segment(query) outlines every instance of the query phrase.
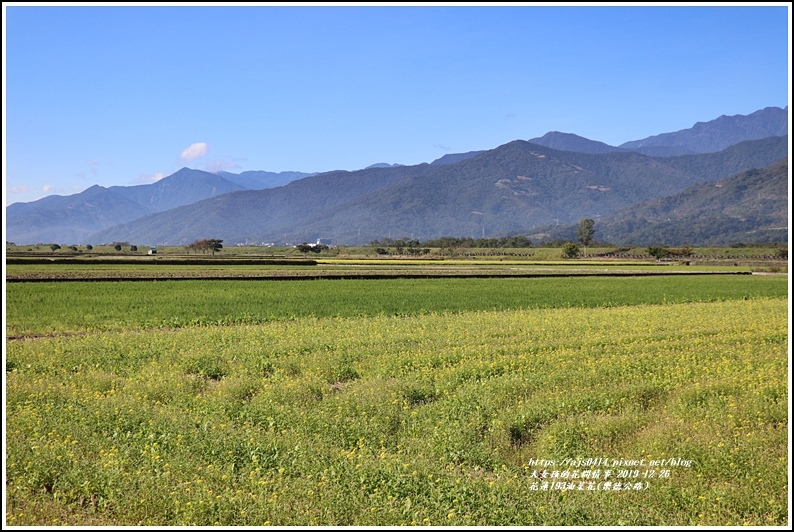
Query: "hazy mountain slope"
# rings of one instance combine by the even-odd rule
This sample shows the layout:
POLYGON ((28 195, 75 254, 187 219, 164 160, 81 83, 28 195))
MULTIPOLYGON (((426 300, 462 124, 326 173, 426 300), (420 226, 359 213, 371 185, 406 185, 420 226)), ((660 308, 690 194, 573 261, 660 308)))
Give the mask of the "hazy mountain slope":
POLYGON ((518 140, 452 165, 368 169, 356 172, 333 172, 305 178, 276 189, 237 192, 152 216, 92 235, 93 242, 120 240, 149 244, 183 244, 201 238, 221 238, 229 242, 297 242, 328 238, 338 243, 365 243, 376 238, 411 236, 422 240, 446 235, 475 236, 512 233, 555 222, 572 223, 583 217, 603 216, 632 204, 677 193, 696 181, 724 179, 742 156, 776 153, 764 166, 787 155, 787 146, 777 140, 754 141, 760 149, 744 146, 682 162, 675 158, 654 159, 634 152, 591 154, 559 151, 518 140))
POLYGON ((753 169, 723 180, 695 185, 678 194, 622 210, 604 220, 600 225, 600 237, 610 242, 649 245, 663 243, 669 245, 727 245, 734 242, 786 242, 788 238, 789 213, 788 208, 788 158, 763 169, 753 169))
POLYGON ((695 181, 719 179, 733 175, 752 168, 763 168, 788 156, 789 144, 789 137, 786 135, 777 137, 769 137, 757 140, 741 142, 719 152, 713 153, 661 158, 656 158, 668 165, 679 169, 694 176, 695 181))
POLYGON ((754 140, 774 136, 788 135, 788 108, 768 107, 747 115, 721 116, 716 119, 706 122, 698 122, 693 127, 675 132, 657 135, 634 141, 626 142, 618 147, 626 149, 639 149, 651 147, 677 147, 687 149, 697 153, 708 153, 720 151, 732 145, 748 140, 754 140))
MULTIPOLYGON (((641 201, 672 194, 697 181, 719 179, 732 174, 742 157, 747 156, 746 147, 738 148, 738 154, 729 149, 724 153, 707 155, 682 162, 673 158, 658 160, 631 152, 595 155, 553 150, 521 141, 515 141, 454 165, 441 168, 420 179, 414 178, 396 183, 391 187, 361 198, 342 211, 317 213, 280 230, 288 235, 296 235, 302 230, 308 240, 318 237, 329 237, 344 242, 365 242, 386 237, 426 239, 447 235, 473 237, 512 234, 550 223, 573 223, 583 217, 597 217, 641 201)), ((777 139, 755 142, 764 148, 756 151, 764 165, 787 154, 787 144, 777 139)), ((276 234, 267 234, 265 238, 277 238, 276 234)), ((754 166, 748 162, 742 169, 754 166)))
POLYGON ((338 171, 307 177, 274 189, 236 192, 150 216, 136 222, 114 227, 92 235, 91 240, 98 242, 107 242, 116 240, 122 236, 129 241, 164 244, 183 244, 202 238, 220 238, 230 242, 264 242, 263 234, 277 234, 280 228, 313 213, 341 207, 351 200, 386 186, 412 172, 419 173, 426 172, 429 166, 425 164, 414 167, 377 168, 355 172, 338 171))
POLYGON ((116 186, 108 188, 123 195, 151 209, 152 212, 159 212, 230 192, 241 190, 248 188, 231 181, 220 175, 184 167, 171 175, 151 184, 126 187, 122 186, 116 186))
POLYGON ((132 186, 115 186, 107 188, 96 185, 80 193, 69 196, 49 196, 33 202, 12 204, 6 208, 6 228, 8 240, 19 243, 88 243, 84 239, 99 230, 144 216, 244 188, 217 175, 202 171, 183 168, 177 172, 152 184, 132 186))
POLYGON ((277 173, 264 171, 247 171, 237 174, 226 172, 219 172, 216 174, 247 189, 256 190, 279 187, 287 184, 295 180, 316 174, 310 173, 287 171, 277 173))
MULTIPOLYGON (((697 183, 674 195, 632 205, 609 215, 596 219, 596 240, 623 246, 647 246, 661 244, 673 246, 722 246, 737 242, 786 242, 788 238, 788 159, 786 158, 762 169, 751 169, 721 180, 697 183)), ((546 240, 577 240, 577 224, 538 227, 528 237, 539 242, 546 240)))
POLYGON ((631 151, 632 151, 653 157, 673 157, 685 155, 690 155, 699 153, 695 151, 682 146, 641 146, 643 147, 632 148, 631 151))
POLYGON ((36 202, 10 205, 6 211, 6 237, 8 241, 27 244, 43 243, 76 244, 89 242, 85 239, 91 234, 105 227, 139 218, 152 212, 139 203, 117 192, 96 185, 78 194, 67 196, 50 196, 36 202))

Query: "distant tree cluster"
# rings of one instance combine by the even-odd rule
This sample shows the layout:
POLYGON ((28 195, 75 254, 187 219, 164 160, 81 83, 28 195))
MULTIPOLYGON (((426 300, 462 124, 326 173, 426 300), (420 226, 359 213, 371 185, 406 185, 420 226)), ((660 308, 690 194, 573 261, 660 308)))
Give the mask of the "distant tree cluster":
POLYGON ((424 247, 427 248, 498 248, 525 248, 532 247, 532 241, 525 236, 519 235, 515 236, 494 238, 478 238, 478 239, 467 237, 462 238, 454 237, 443 237, 422 242, 412 239, 404 238, 396 240, 390 238, 371 241, 367 246, 379 248, 398 248, 419 250, 424 247))
POLYGON ((192 251, 205 253, 205 254, 209 251, 211 251, 213 255, 221 250, 223 246, 222 245, 223 239, 204 239, 202 240, 197 240, 192 243, 184 247, 190 252, 192 251))
POLYGON ((309 244, 304 242, 295 246, 295 248, 304 253, 311 252, 318 253, 329 249, 329 246, 322 244, 309 244))
POLYGON ((649 246, 646 250, 647 254, 658 260, 665 258, 681 258, 690 257, 693 253, 693 249, 689 246, 685 246, 681 248, 672 248, 662 245, 657 245, 655 246, 649 246))

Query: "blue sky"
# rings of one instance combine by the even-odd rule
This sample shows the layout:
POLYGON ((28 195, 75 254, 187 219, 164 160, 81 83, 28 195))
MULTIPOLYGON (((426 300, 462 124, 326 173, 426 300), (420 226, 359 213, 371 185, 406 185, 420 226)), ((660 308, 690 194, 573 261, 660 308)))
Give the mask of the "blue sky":
POLYGON ((355 170, 380 162, 408 164, 428 163, 446 154, 491 149, 516 139, 530 139, 556 130, 615 145, 685 128, 725 115, 748 114, 768 106, 790 105, 790 14, 789 3, 661 6, 557 5, 314 5, 160 5, 110 4, 103 6, 22 5, 3 3, 4 102, 3 167, 5 205, 55 194, 70 195, 92 186, 149 184, 184 167, 237 173, 248 170, 321 172, 338 169, 355 170))

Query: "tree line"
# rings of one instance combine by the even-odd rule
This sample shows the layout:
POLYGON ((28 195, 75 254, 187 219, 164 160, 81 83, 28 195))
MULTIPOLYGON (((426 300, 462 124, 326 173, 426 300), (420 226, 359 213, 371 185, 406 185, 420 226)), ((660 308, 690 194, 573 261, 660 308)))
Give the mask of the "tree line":
POLYGON ((533 243, 527 236, 520 235, 505 237, 489 238, 451 237, 446 236, 421 242, 417 240, 408 238, 394 239, 389 238, 371 241, 367 246, 374 247, 391 247, 414 248, 426 247, 433 248, 509 248, 525 248, 532 247, 533 243))
POLYGON ((200 251, 204 253, 211 251, 213 255, 221 250, 223 246, 222 244, 223 240, 221 239, 203 239, 201 240, 197 240, 185 246, 188 251, 200 251))

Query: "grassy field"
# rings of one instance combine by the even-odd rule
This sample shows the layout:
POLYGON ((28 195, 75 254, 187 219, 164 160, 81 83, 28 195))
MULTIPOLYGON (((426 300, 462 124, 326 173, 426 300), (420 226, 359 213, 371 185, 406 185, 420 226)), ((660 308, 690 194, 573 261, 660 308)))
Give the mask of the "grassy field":
POLYGON ((705 277, 498 279, 420 279, 337 281, 205 281, 14 283, 6 284, 7 336, 32 336, 6 342, 6 525, 447 525, 737 525, 782 526, 788 524, 788 291, 786 276, 738 276, 705 277))
POLYGON ((721 276, 595 277, 579 278, 414 279, 376 280, 245 281, 239 280, 207 281, 12 283, 6 284, 6 335, 11 336, 80 333, 85 331, 138 329, 203 325, 239 325, 308 317, 337 317, 379 315, 409 315, 425 313, 565 307, 600 307, 763 297, 785 297, 787 292, 786 276, 721 276))

